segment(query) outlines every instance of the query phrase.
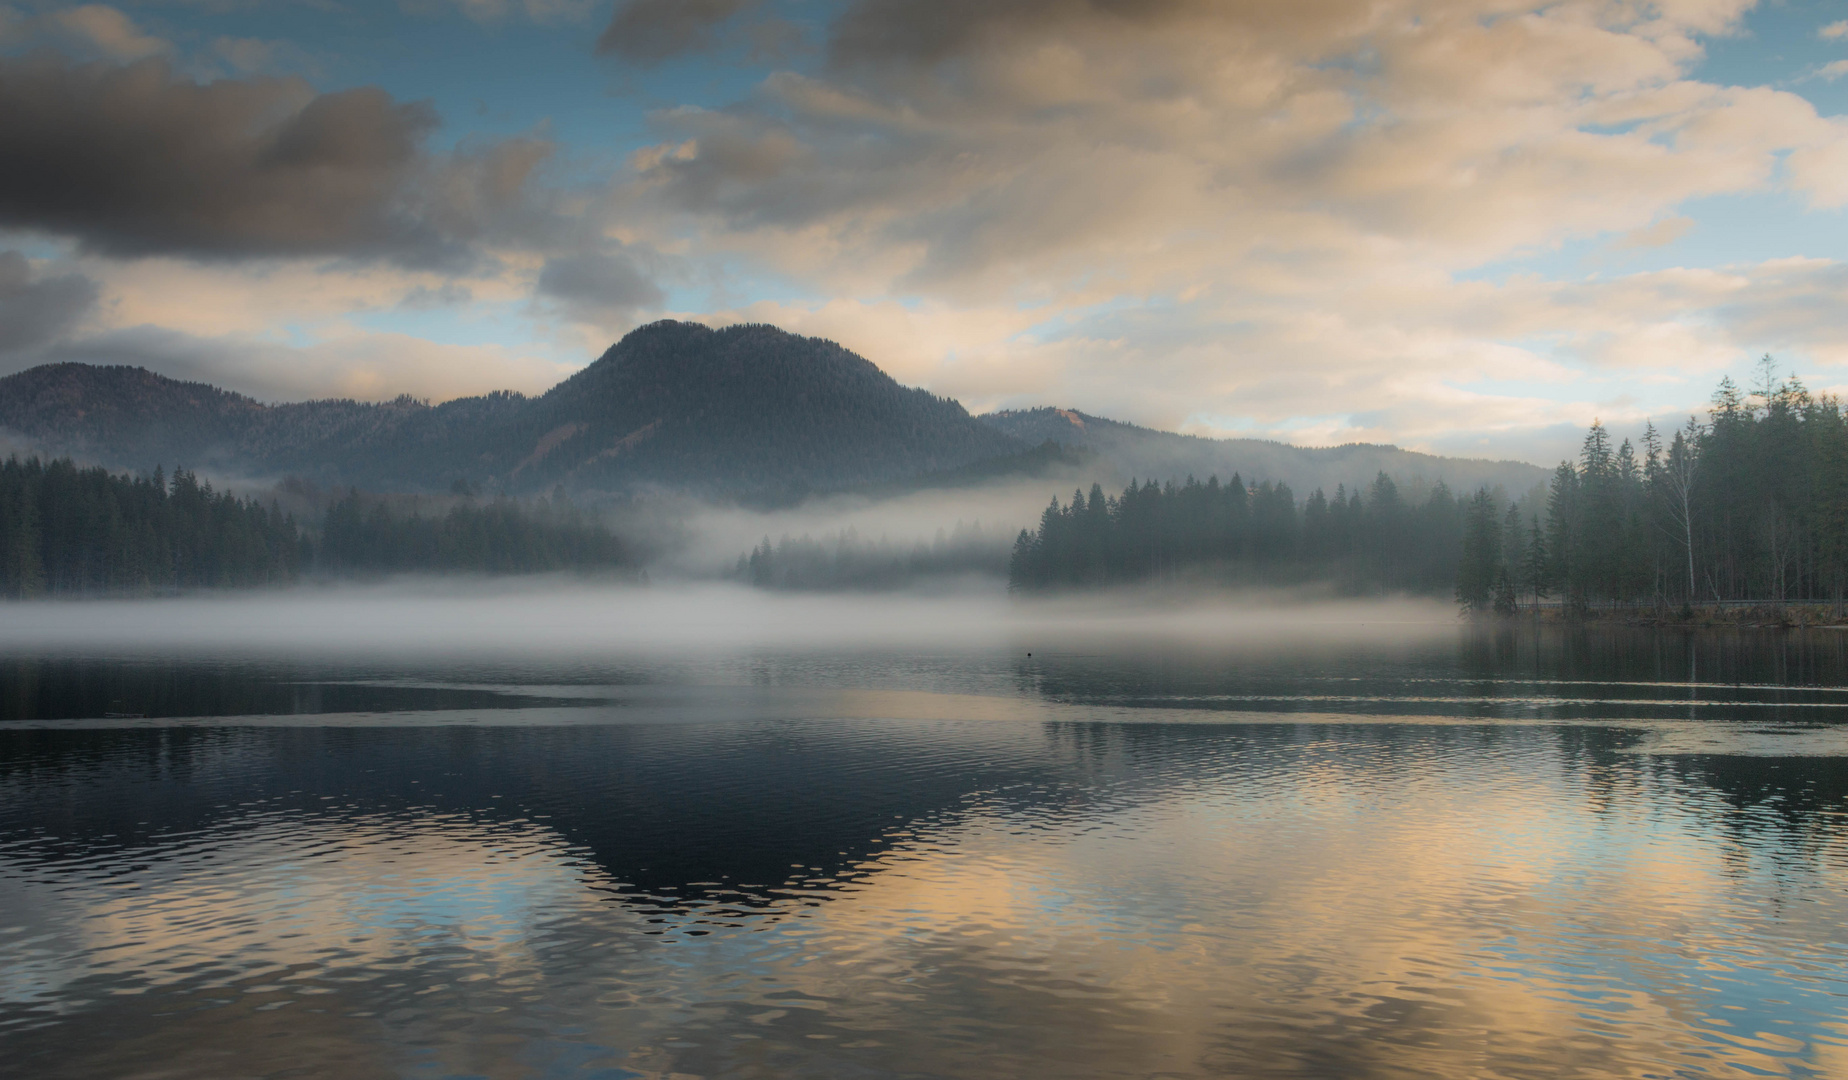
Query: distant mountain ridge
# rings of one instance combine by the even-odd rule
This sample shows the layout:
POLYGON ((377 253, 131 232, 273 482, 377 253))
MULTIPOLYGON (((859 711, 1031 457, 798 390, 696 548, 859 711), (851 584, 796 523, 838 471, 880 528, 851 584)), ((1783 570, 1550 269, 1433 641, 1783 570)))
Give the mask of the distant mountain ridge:
POLYGON ((750 495, 785 498, 949 470, 1030 447, 974 419, 957 402, 900 385, 870 362, 834 343, 755 324, 713 330, 700 324, 664 321, 637 328, 590 365, 536 399, 505 391, 430 406, 406 397, 377 405, 338 400, 272 405, 198 383, 173 381, 138 368, 54 364, 0 379, 0 424, 45 449, 132 470, 178 463, 252 477, 289 474, 383 490, 443 490, 458 482, 519 492, 553 488, 604 493, 667 489, 710 495, 750 495))
POLYGON ((252 475, 309 470, 322 454, 388 439, 431 408, 407 396, 377 404, 332 400, 270 405, 207 384, 170 379, 138 367, 90 365, 68 362, 45 365, 0 379, 0 426, 44 450, 120 468, 151 470, 155 465, 203 467, 252 475))
POLYGON ((1459 490, 1490 482, 1523 492, 1547 474, 1528 464, 1441 458, 1387 447, 1300 448, 1255 440, 1214 440, 1154 431, 1068 410, 1036 409, 972 417, 958 402, 898 383, 872 363, 833 342, 755 324, 714 328, 665 320, 635 329, 594 362, 537 398, 506 391, 430 405, 406 396, 382 403, 327 400, 272 405, 204 384, 170 379, 139 368, 53 363, 0 379, 0 426, 39 451, 141 472, 178 465, 251 480, 297 475, 328 485, 406 492, 445 491, 460 482, 477 489, 610 495, 666 490, 711 497, 789 502, 811 492, 877 492, 1032 476, 1055 483, 1049 469, 1110 481, 1241 474, 1247 481, 1283 480, 1303 496, 1317 486, 1365 484, 1382 469, 1400 480, 1441 479, 1459 490), (1049 440, 1084 453, 1035 451, 1049 440))
POLYGON ((1159 431, 1070 410, 1046 407, 1022 410, 1004 410, 977 416, 977 420, 1024 442, 1038 444, 1049 440, 1068 446, 1087 449, 1115 467, 1118 484, 1134 480, 1179 480, 1190 474, 1201 479, 1216 475, 1225 481, 1235 474, 1250 482, 1286 482, 1300 499, 1319 487, 1332 496, 1338 486, 1362 490, 1382 471, 1402 486, 1442 482, 1459 492, 1499 485, 1515 498, 1548 479, 1550 472, 1525 462, 1443 457, 1386 445, 1355 443, 1323 448, 1309 448, 1259 439, 1217 439, 1159 431))

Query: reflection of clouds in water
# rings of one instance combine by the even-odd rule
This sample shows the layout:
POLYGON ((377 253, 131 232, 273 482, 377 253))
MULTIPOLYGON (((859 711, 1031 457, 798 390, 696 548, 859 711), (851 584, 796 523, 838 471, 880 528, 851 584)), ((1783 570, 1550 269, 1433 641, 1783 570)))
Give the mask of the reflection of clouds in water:
MULTIPOLYGON (((1777 832, 1741 840, 1738 810, 1717 793, 1585 729, 1433 723, 1190 725, 1017 722, 1016 702, 977 722, 773 721, 751 727, 664 725, 644 731, 341 732, 320 743, 274 732, 216 740, 186 763, 195 783, 226 783, 214 798, 244 797, 227 779, 253 768, 255 745, 346 753, 337 770, 279 773, 267 782, 328 796, 326 814, 252 810, 133 851, 12 864, 7 910, 30 910, 65 935, 66 953, 37 988, 71 1010, 33 1046, 72 1047, 66 1075, 107 1074, 172 1053, 197 1075, 282 1068, 283 1048, 321 1047, 350 1075, 563 1075, 617 1065, 649 1075, 1147 1075, 1639 1075, 1840 1070, 1843 1062, 1842 842, 1777 832), (824 871, 836 844, 803 853, 769 906, 748 911, 624 898, 624 846, 598 868, 570 835, 603 814, 615 830, 637 823, 636 784, 669 770, 687 842, 744 831, 711 808, 747 808, 775 789, 790 829, 818 828, 836 789, 885 785, 931 770, 957 783, 892 805, 887 845, 824 871), (412 802, 398 813, 374 814, 347 766, 386 769, 412 802), (824 761, 791 792, 757 773, 824 761), (547 792, 570 795, 542 822, 520 801, 547 792), (971 763, 1012 763, 977 777, 971 763), (163 986, 121 999, 111 989, 163 986)), ((937 714, 935 694, 844 693, 839 712, 937 714)), ((739 865, 735 850, 701 869, 739 865)))
POLYGON ((43 918, 23 940, 1 944, 0 999, 14 1004, 45 1000, 73 989, 78 979, 118 979, 138 992, 183 982, 193 989, 215 989, 277 973, 299 989, 346 969, 387 967, 439 947, 489 972, 535 962, 525 948, 535 927, 596 904, 583 885, 597 874, 544 826, 501 823, 481 830, 465 817, 432 816, 413 821, 309 821, 278 815, 269 821, 232 821, 204 835, 183 837, 135 855, 130 874, 111 861, 57 872, 17 865, 0 871, 14 910, 43 918), (70 878, 89 879, 81 892, 70 878))
POLYGON ((554 972, 575 973, 586 926, 597 927, 595 956, 620 967, 622 948, 610 949, 610 934, 633 945, 643 940, 643 917, 607 901, 607 877, 538 822, 478 822, 469 815, 432 813, 412 818, 307 821, 278 814, 179 838, 137 858, 134 873, 109 862, 76 870, 88 889, 42 867, 0 867, 0 890, 11 910, 33 912, 42 920, 17 941, 0 940, 0 1001, 17 1031, 59 1016, 65 1023, 43 1030, 58 1064, 45 1063, 44 1075, 118 1075, 162 1062, 174 1075, 269 1074, 312 1062, 328 1076, 404 1076, 423 1072, 520 1076, 525 1055, 503 1029, 477 1042, 469 1023, 550 1000, 554 972))
MULTIPOLYGON (((1326 784, 1291 782, 1300 799, 1238 783, 1215 795, 1200 789, 1045 843, 1011 819, 978 819, 894 852, 856 900, 827 912, 832 964, 802 971, 804 991, 824 999, 878 1000, 877 986, 894 981, 930 998, 927 1015, 947 1013, 1013 1030, 1033 1030, 1051 999, 1070 1005, 1051 1054, 1072 1061, 1120 1050, 1129 1031, 1149 1036, 1137 1067, 1207 1074, 1295 1060, 1344 1075, 1473 1075, 1514 1073, 1545 1060, 1554 1075, 1651 1075, 1668 1062, 1700 1072, 1712 1064, 1782 1073, 1802 1061, 1824 1073, 1844 1055, 1836 922, 1848 913, 1837 896, 1791 918, 1772 897, 1741 895, 1738 856, 1684 820, 1613 837, 1611 824, 1567 791, 1542 800, 1510 772, 1483 783, 1451 772, 1394 772, 1391 791, 1367 788, 1365 776, 1337 769, 1326 784), (1810 955, 1800 964, 1780 963, 1752 943, 1766 932, 1810 955), (1783 1008, 1757 1003, 1765 990, 1783 996, 1783 1008), (1073 1019, 1102 1020, 1110 1013, 1109 1034, 1073 1019)), ((894 1056, 960 1074, 989 1058, 924 1038, 894 1056)), ((902 1032, 909 1001, 865 1028, 902 1032)), ((1530 781, 1545 788, 1571 784, 1557 776, 1530 781)))

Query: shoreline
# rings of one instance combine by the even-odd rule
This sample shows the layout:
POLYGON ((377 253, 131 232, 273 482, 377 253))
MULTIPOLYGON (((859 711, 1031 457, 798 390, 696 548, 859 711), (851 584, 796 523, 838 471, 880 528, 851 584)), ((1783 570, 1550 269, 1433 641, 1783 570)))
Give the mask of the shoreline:
POLYGON ((1490 616, 1491 620, 1505 622, 1523 621, 1560 625, 1615 625, 1658 628, 1825 629, 1848 630, 1848 608, 1839 608, 1831 603, 1780 603, 1768 601, 1762 604, 1683 607, 1667 605, 1596 609, 1575 612, 1566 607, 1526 608, 1511 616, 1490 616))

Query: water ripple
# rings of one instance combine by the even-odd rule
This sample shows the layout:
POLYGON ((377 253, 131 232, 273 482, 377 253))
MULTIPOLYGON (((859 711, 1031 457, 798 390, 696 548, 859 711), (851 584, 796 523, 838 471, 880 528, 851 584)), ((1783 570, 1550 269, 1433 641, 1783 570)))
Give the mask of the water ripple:
MULTIPOLYGON (((1565 645, 1546 678, 1478 677, 1478 642, 1451 657, 1194 658, 1063 654, 879 660, 761 658, 738 679, 543 669, 318 670, 271 664, 214 674, 225 709, 284 700, 272 684, 390 688, 392 709, 102 718, 31 705, 0 730, 0 1054, 27 1075, 497 1077, 1840 1076, 1848 1063, 1848 785, 1835 685, 1618 679, 1601 667, 1572 679, 1565 645)), ((1725 661, 1744 674, 1777 666, 1733 642, 1725 661)), ((118 689, 151 673, 105 672, 118 689)))

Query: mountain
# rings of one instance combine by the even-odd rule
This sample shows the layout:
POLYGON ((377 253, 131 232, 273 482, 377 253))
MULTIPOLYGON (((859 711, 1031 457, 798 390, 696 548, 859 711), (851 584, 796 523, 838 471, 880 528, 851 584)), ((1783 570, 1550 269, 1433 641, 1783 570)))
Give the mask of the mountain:
POLYGON ((1443 481, 1460 491, 1497 483, 1516 495, 1547 479, 1546 471, 1522 463, 1446 458, 1364 443, 1315 450, 1250 439, 1214 440, 1150 430, 1068 410, 1044 408, 971 417, 958 402, 902 386, 867 360, 834 343, 756 324, 713 328, 665 320, 632 331, 593 363, 537 398, 505 391, 432 405, 407 397, 376 404, 337 399, 273 405, 199 383, 175 381, 139 368, 56 363, 0 379, 0 443, 138 471, 175 465, 251 480, 298 474, 321 484, 405 492, 447 491, 457 484, 523 494, 555 488, 592 496, 668 490, 725 498, 786 503, 812 491, 853 491, 868 495, 1030 478, 1060 483, 1241 475, 1247 480, 1284 480, 1301 496, 1317 487, 1364 486, 1383 470, 1404 485, 1443 481))
POLYGON ((1382 445, 1357 443, 1325 448, 1301 448, 1278 442, 1252 439, 1215 439, 1158 431, 1065 409, 1039 408, 988 413, 976 418, 1000 432, 1032 445, 1049 441, 1090 450, 1115 469, 1118 484, 1137 479, 1178 480, 1190 474, 1202 479, 1216 475, 1224 481, 1236 473, 1247 481, 1283 481, 1301 498, 1319 487, 1332 496, 1338 484, 1363 489, 1382 471, 1403 487, 1443 482, 1458 492, 1499 484, 1514 498, 1547 481, 1551 472, 1523 462, 1443 457, 1382 445))
POLYGON ((658 323, 631 333, 599 360, 538 399, 533 414, 536 436, 508 474, 545 485, 563 477, 601 489, 630 486, 640 480, 695 491, 718 474, 734 485, 752 491, 834 489, 946 470, 1027 448, 1011 437, 974 421, 958 402, 899 384, 869 361, 829 341, 795 336, 769 326, 753 325, 714 330, 690 323, 658 323))
POLYGON ((270 406, 201 384, 174 381, 137 368, 55 363, 0 380, 0 424, 42 450, 137 470, 175 464, 250 477, 296 474, 327 483, 395 490, 445 490, 458 482, 519 492, 552 489, 607 493, 664 488, 710 495, 790 498, 812 490, 832 490, 942 472, 1030 448, 991 426, 977 423, 957 402, 902 386, 865 359, 833 343, 754 324, 714 329, 666 320, 636 329, 592 364, 536 399, 504 391, 430 406, 407 397, 376 405, 332 400, 270 406))
POLYGON ((0 379, 0 426, 22 435, 35 444, 83 458, 125 463, 162 459, 171 465, 179 454, 236 440, 266 408, 260 402, 204 384, 175 381, 137 367, 96 367, 78 363, 56 363, 0 379))

